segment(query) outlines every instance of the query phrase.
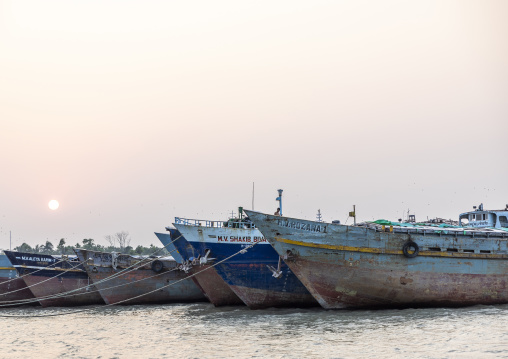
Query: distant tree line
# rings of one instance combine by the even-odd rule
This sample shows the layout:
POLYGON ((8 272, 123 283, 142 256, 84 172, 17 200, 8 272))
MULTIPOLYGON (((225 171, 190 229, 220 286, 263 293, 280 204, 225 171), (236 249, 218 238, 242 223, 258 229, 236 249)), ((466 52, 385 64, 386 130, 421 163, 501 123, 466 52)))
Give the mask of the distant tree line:
POLYGON ((74 245, 67 245, 65 238, 61 238, 56 247, 48 240, 45 244, 37 245, 34 247, 24 243, 14 248, 15 251, 23 252, 47 254, 53 254, 74 255, 73 247, 106 252, 116 252, 134 255, 150 255, 154 253, 161 255, 169 253, 165 248, 161 250, 162 246, 158 247, 152 244, 148 247, 146 247, 139 245, 135 248, 130 245, 131 239, 128 232, 122 231, 114 234, 105 236, 106 241, 109 242, 107 246, 96 244, 94 239, 90 238, 83 239, 81 243, 77 243, 74 245))

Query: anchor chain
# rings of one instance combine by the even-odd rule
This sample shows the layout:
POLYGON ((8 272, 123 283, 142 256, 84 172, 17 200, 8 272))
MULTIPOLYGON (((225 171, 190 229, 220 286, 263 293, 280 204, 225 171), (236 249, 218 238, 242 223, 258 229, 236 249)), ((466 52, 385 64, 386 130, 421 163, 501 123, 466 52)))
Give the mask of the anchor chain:
POLYGON ((277 268, 272 267, 274 266, 268 265, 267 266, 270 271, 272 271, 272 276, 277 279, 281 277, 283 273, 282 274, 281 265, 282 258, 279 256, 278 264, 277 268))

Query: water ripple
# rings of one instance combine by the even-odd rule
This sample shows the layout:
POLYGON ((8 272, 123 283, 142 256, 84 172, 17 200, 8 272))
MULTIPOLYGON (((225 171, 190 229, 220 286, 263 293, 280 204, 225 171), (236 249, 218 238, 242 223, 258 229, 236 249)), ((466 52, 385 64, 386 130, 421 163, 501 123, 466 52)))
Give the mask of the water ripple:
POLYGON ((0 335, 3 358, 24 358, 28 357, 47 358, 167 358, 171 357, 192 358, 212 358, 233 356, 237 358, 364 358, 370 357, 383 358, 469 358, 474 357, 491 358, 508 357, 508 331, 506 327, 508 316, 508 306, 480 306, 454 309, 446 308, 429 309, 332 311, 317 309, 272 309, 252 311, 244 307, 232 307, 216 308, 209 304, 200 303, 183 305, 92 307, 86 312, 53 317, 33 317, 33 315, 72 313, 74 308, 20 308, 1 310, 4 314, 22 316, 18 318, 2 318, 3 329, 0 335))

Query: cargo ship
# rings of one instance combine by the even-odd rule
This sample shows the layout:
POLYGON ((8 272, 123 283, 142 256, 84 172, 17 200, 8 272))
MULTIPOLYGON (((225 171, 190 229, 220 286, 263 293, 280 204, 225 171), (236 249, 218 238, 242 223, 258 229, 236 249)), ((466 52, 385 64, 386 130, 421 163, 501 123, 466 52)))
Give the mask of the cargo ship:
POLYGON ((43 307, 56 306, 69 306, 103 304, 104 302, 99 294, 92 285, 89 277, 77 258, 73 256, 54 256, 46 254, 38 254, 8 251, 4 251, 10 261, 34 296, 43 307))
POLYGON ((173 258, 138 258, 126 254, 110 253, 80 249, 74 249, 78 257, 95 286, 99 290, 100 295, 107 304, 124 304, 129 305, 136 304, 177 303, 206 301, 206 297, 191 279, 186 279, 188 275, 178 269, 178 265, 173 258))
POLYGON ((209 263, 199 264, 199 256, 194 249, 181 234, 177 229, 169 227, 165 227, 169 234, 161 233, 155 233, 161 242, 179 264, 179 268, 192 276, 192 279, 212 304, 217 307, 221 306, 244 305, 243 301, 237 296, 217 272, 215 268, 209 263))
POLYGON ((184 237, 192 247, 189 255, 199 259, 199 263, 217 263, 247 248, 256 243, 253 247, 215 266, 216 271, 242 301, 251 309, 258 309, 270 307, 304 307, 317 306, 318 304, 306 288, 282 260, 251 221, 243 216, 241 207, 238 218, 233 218, 227 221, 215 221, 175 218, 174 226, 184 237))
POLYGON ((19 277, 18 273, 4 253, 0 252, 0 306, 4 307, 13 305, 24 304, 38 305, 38 302, 34 300, 34 296, 23 280, 23 279, 19 277))
POLYGON ((506 226, 506 211, 486 211, 482 209, 460 214, 461 221, 468 219, 470 226, 463 227, 382 221, 360 223, 356 225, 345 225, 270 215, 252 211, 246 211, 249 217, 322 306, 327 309, 356 308, 389 308, 475 305, 508 303, 508 232, 506 226), (489 217, 501 225, 496 228, 487 225, 492 222, 474 225, 478 221, 486 221, 489 217))

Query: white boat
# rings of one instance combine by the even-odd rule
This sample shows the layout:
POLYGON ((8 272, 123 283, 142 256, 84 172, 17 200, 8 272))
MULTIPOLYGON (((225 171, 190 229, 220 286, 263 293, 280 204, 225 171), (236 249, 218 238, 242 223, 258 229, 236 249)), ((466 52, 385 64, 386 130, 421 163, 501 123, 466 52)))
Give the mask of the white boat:
POLYGON ((474 206, 472 211, 463 213, 459 215, 459 225, 465 227, 472 227, 479 228, 490 227, 498 229, 507 228, 508 230, 508 203, 504 210, 484 210, 482 203, 478 207, 474 206))

